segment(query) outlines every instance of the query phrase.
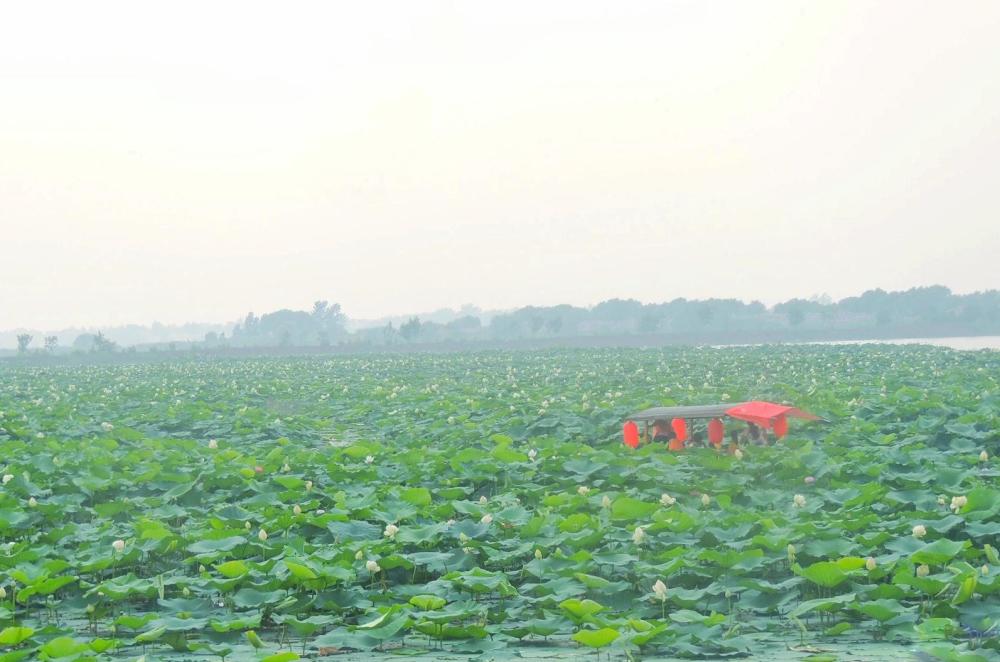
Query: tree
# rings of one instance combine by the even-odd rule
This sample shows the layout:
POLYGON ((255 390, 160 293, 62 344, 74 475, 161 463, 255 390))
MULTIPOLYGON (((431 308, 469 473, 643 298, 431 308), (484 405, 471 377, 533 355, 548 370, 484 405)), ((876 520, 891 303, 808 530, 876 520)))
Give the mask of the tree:
POLYGON ((52 353, 54 352, 58 345, 58 336, 51 335, 44 338, 44 347, 47 352, 52 353))
POLYGON ((17 348, 19 353, 26 353, 29 346, 33 339, 32 335, 25 333, 21 334, 18 334, 16 338, 17 340, 17 348))
POLYGON ((117 343, 109 339, 99 330, 98 333, 93 336, 93 342, 92 349, 94 352, 105 353, 113 352, 117 350, 117 343))
POLYGON ((412 317, 409 321, 400 326, 399 332, 406 341, 411 341, 417 338, 421 331, 421 323, 418 317, 412 317))

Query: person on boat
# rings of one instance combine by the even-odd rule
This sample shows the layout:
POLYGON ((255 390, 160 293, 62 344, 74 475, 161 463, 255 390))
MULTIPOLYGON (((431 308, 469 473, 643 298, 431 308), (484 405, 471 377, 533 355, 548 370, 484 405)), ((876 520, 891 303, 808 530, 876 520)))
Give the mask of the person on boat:
POLYGON ((673 437, 673 431, 669 422, 663 419, 658 419, 654 421, 652 432, 652 441, 657 442, 669 442, 673 437))

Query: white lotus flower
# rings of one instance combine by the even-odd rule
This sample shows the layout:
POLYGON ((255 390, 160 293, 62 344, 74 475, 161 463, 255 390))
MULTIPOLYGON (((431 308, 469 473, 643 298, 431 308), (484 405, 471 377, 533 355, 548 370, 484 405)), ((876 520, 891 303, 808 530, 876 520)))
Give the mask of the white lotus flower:
POLYGON ((391 523, 387 524, 384 530, 384 536, 390 539, 394 539, 399 530, 397 525, 391 523))
POLYGON ((916 572, 917 577, 924 577, 928 576, 930 572, 930 567, 926 564, 922 564, 917 567, 916 572))
POLYGON ((215 439, 210 439, 208 443, 208 448, 214 450, 218 448, 218 441, 215 439))
POLYGON ((125 548, 125 544, 124 540, 118 539, 113 542, 112 545, 113 550, 117 553, 123 552, 125 548))
POLYGON ((536 449, 533 448, 528 451, 528 456, 531 461, 535 461, 537 457, 537 453, 538 454, 536 449))
POLYGON ((479 502, 479 506, 483 506, 487 505, 488 501, 487 497, 485 495, 480 497, 479 502))
POLYGON ((963 496, 956 496, 952 497, 950 507, 951 510, 957 513, 960 509, 966 505, 968 500, 966 496, 962 495, 963 496))
POLYGON ((988 451, 984 450, 980 452, 979 458, 980 462, 986 463, 989 459, 989 456, 988 451))
POLYGON ((371 574, 375 574, 380 573, 381 569, 377 562, 373 560, 368 560, 366 563, 366 568, 371 574))
POLYGON ((267 540, 268 536, 267 532, 263 529, 260 529, 258 533, 258 538, 261 542, 265 542, 267 540))
POLYGON ((367 455, 365 459, 365 463, 369 465, 373 463, 375 459, 373 455, 367 455))
POLYGON ((666 600, 667 596, 667 586, 662 580, 658 579, 653 586, 653 592, 657 598, 662 602, 666 600))
POLYGON ((2 478, 2 483, 5 485, 11 481, 15 477, 11 474, 4 474, 2 478))
POLYGON ((922 538, 926 535, 927 531, 925 525, 918 524, 913 527, 912 531, 912 535, 917 538, 922 538))
POLYGON ((283 464, 281 471, 285 473, 287 473, 291 471, 290 465, 287 462, 283 464))
POLYGON ((316 515, 321 515, 325 514, 325 510, 323 509, 318 509, 315 511, 316 515))
POLYGON ((633 542, 637 545, 641 545, 646 538, 646 534, 643 527, 636 527, 634 531, 632 536, 633 542))
POLYGON ((487 525, 491 524, 493 520, 493 516, 491 514, 487 513, 481 518, 481 523, 487 524, 487 525))
POLYGON ((460 532, 459 536, 459 540, 462 545, 466 544, 470 539, 468 535, 463 532, 460 532))
POLYGON ((877 562, 875 558, 870 556, 866 560, 865 566, 868 571, 874 570, 877 566, 877 562))
POLYGON ((741 460, 742 459, 744 455, 741 449, 737 448, 734 452, 734 456, 737 460, 741 460))
POLYGON ((937 499, 937 503, 938 505, 943 506, 947 503, 947 499, 944 495, 940 495, 937 499))
POLYGON ((793 498, 793 506, 797 508, 803 508, 806 504, 806 500, 804 496, 800 494, 795 494, 793 498))
POLYGON ((662 493, 660 499, 661 505, 669 507, 676 503, 676 500, 677 499, 666 493, 662 493))
POLYGON ((590 491, 590 488, 586 486, 582 485, 580 486, 579 486, 577 490, 578 494, 582 496, 586 496, 590 491))
POLYGON ((110 432, 114 429, 114 425, 108 422, 102 422, 101 425, 102 430, 106 432, 110 432))

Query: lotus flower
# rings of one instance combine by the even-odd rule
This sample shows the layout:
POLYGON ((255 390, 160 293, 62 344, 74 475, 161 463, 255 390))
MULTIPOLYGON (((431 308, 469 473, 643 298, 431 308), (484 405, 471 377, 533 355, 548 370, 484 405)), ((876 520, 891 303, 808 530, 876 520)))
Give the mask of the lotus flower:
POLYGON ((877 560, 873 557, 869 556, 866 560, 865 566, 868 571, 873 571, 877 566, 877 560))
POLYGON ((653 586, 653 592, 657 598, 662 602, 666 600, 667 596, 667 586, 662 580, 658 579, 653 586))
POLYGON ((125 544, 124 540, 118 539, 113 542, 112 545, 114 552, 118 553, 122 553, 125 548, 125 544))
POLYGON ((368 560, 366 563, 366 568, 371 574, 375 574, 380 573, 381 569, 377 562, 373 560, 368 560))
POLYGON ((734 456, 737 460, 741 460, 742 459, 744 455, 741 449, 738 448, 734 450, 734 456))
POLYGON ((588 486, 580 485, 577 490, 578 494, 582 496, 586 496, 590 491, 590 489, 588 486))
POLYGON ((912 531, 912 535, 917 538, 922 538, 926 535, 927 531, 925 525, 918 524, 913 527, 912 531))
POLYGON ((633 542, 637 545, 641 545, 645 539, 646 535, 643 527, 636 527, 634 531, 632 536, 633 542))
POLYGON ((612 505, 611 499, 608 495, 604 495, 601 502, 602 508, 606 509, 610 509, 612 505))
POLYGON ((989 459, 989 456, 988 451, 984 450, 980 452, 979 458, 980 462, 986 463, 989 459))
POLYGON ((666 493, 662 493, 660 499, 661 505, 669 507, 676 503, 676 500, 677 499, 666 493))
POLYGON ((104 432, 109 432, 113 430, 114 428, 113 424, 112 424, 108 422, 101 422, 101 427, 104 432))
POLYGON ((218 441, 215 439, 210 439, 208 443, 208 448, 214 450, 218 448, 218 441))
POLYGON ((806 504, 806 500, 804 496, 800 494, 795 494, 793 498, 793 506, 797 508, 803 508, 806 504))
POLYGON ((804 478, 804 483, 807 485, 812 485, 814 484, 816 480, 814 476, 808 476, 804 478))
POLYGON ((967 497, 963 495, 961 496, 954 496, 951 500, 950 509, 956 513, 967 504, 967 497))
POLYGON ((487 513, 481 518, 481 523, 487 524, 487 525, 491 524, 493 520, 493 516, 491 514, 487 513))
POLYGON ((479 498, 479 506, 483 506, 487 505, 488 501, 487 497, 484 495, 479 498))
POLYGON ((536 457, 537 459, 537 454, 538 454, 536 449, 533 448, 528 451, 528 456, 531 461, 535 461, 536 457))
POLYGON ((5 485, 11 481, 15 477, 11 474, 4 474, 2 478, 2 483, 5 485))
POLYGON ((399 529, 395 524, 391 523, 385 526, 384 532, 384 536, 390 539, 394 540, 397 533, 398 533, 399 529))
POLYGON ((926 564, 920 564, 916 569, 916 575, 919 577, 924 577, 928 576, 930 572, 930 567, 926 564))
POLYGON ((369 465, 373 463, 375 459, 373 455, 367 455, 364 461, 365 463, 369 465))

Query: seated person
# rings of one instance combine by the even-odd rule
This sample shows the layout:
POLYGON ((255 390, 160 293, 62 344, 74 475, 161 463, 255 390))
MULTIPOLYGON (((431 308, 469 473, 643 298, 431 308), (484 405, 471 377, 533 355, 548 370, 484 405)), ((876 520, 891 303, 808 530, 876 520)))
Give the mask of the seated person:
POLYGON ((668 421, 661 419, 654 421, 652 432, 652 441, 657 442, 669 442, 673 437, 673 431, 668 421))

